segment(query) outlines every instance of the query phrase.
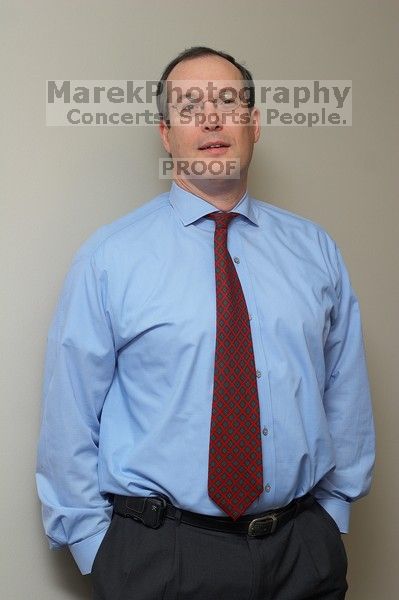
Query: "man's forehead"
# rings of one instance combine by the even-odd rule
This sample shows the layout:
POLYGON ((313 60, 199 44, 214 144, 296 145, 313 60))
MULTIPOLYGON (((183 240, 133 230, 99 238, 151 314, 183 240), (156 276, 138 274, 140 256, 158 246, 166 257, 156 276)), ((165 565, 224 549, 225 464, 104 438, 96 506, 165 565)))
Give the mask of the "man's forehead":
POLYGON ((185 98, 201 101, 204 100, 213 100, 216 98, 228 98, 233 99, 240 98, 241 101, 247 102, 251 94, 250 87, 247 81, 239 80, 189 79, 191 80, 166 80, 166 94, 169 103, 180 102, 185 98))
POLYGON ((175 79, 166 81, 166 86, 168 90, 177 89, 181 89, 185 91, 189 89, 196 89, 206 91, 210 91, 214 90, 216 91, 232 89, 240 90, 243 87, 248 85, 248 82, 241 79, 214 79, 216 78, 198 79, 191 78, 189 79, 175 79))

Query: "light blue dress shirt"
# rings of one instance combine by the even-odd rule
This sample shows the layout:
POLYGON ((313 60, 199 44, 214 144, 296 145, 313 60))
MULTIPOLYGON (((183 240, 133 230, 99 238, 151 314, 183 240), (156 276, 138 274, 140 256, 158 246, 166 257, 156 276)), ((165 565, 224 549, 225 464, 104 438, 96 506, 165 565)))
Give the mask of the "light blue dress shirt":
MULTIPOLYGON (((166 494, 177 507, 200 513, 226 516, 207 494, 208 453, 215 350, 216 310, 213 236, 215 223, 203 216, 217 208, 173 183, 170 192, 160 195, 124 217, 97 230, 79 249, 67 274, 48 335, 43 397, 43 407, 37 466, 37 480, 45 530, 52 548, 68 545, 82 573, 89 573, 96 553, 108 527, 113 509, 108 494, 137 495, 166 494)), ((375 435, 358 304, 339 250, 325 231, 316 224, 245 194, 233 210, 241 214, 229 224, 228 246, 244 292, 250 317, 259 394, 265 490, 246 512, 255 513, 286 505, 294 498, 311 491, 344 532, 348 532, 350 503, 369 492, 375 457, 375 435)))

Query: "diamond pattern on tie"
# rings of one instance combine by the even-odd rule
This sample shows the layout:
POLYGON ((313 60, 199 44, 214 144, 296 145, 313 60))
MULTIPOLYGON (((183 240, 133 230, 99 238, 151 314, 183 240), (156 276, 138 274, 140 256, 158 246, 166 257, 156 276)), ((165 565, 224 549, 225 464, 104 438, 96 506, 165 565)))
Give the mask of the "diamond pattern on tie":
POLYGON ((215 221, 215 230, 214 241, 217 315, 214 384, 210 436, 208 475, 208 494, 217 505, 234 520, 239 518, 263 491, 263 473, 258 392, 249 317, 243 291, 233 262, 227 248, 228 223, 239 213, 214 212, 206 216, 215 221))

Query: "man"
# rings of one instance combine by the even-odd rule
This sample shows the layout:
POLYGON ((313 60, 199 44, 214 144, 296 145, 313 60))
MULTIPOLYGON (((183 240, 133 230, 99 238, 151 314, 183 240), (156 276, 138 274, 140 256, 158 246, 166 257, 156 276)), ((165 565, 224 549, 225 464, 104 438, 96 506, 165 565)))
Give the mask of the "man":
POLYGON ((198 46, 181 53, 165 70, 159 87, 160 133, 164 147, 174 160, 174 180, 171 189, 114 223, 98 230, 78 251, 68 274, 49 333, 37 478, 45 528, 52 548, 68 545, 82 573, 92 573, 95 600, 233 600, 273 598, 277 600, 336 599, 345 598, 347 559, 341 533, 348 532, 350 505, 369 491, 374 460, 374 430, 358 304, 339 250, 323 229, 307 220, 248 196, 247 172, 260 129, 251 74, 231 56, 198 46), (189 165, 201 160, 206 167, 203 176, 195 178, 179 173, 179 160, 189 165), (211 173, 211 162, 217 160, 226 171, 211 173), (236 164, 234 176, 227 176, 227 165, 236 164))

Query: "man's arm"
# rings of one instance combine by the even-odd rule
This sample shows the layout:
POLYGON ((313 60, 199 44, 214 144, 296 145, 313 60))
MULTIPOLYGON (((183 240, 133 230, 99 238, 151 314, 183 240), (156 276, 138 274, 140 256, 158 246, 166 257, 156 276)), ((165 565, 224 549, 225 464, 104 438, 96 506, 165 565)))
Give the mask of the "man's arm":
POLYGON ((367 494, 370 488, 375 458, 375 433, 363 341, 361 321, 358 301, 351 287, 350 279, 339 250, 335 247, 335 257, 338 276, 336 287, 336 302, 332 316, 332 324, 325 346, 326 381, 323 401, 336 454, 336 468, 327 474, 311 491, 320 503, 336 521, 341 532, 345 533, 349 530, 350 503, 367 494))
POLYGON ((52 549, 68 545, 82 573, 89 573, 96 553, 110 522, 112 508, 107 500, 100 494, 98 476, 98 450, 101 409, 113 377, 115 366, 115 354, 111 323, 106 297, 107 287, 106 273, 97 267, 94 258, 78 253, 65 280, 48 336, 45 369, 42 417, 37 460, 37 486, 42 505, 43 524, 52 549))

